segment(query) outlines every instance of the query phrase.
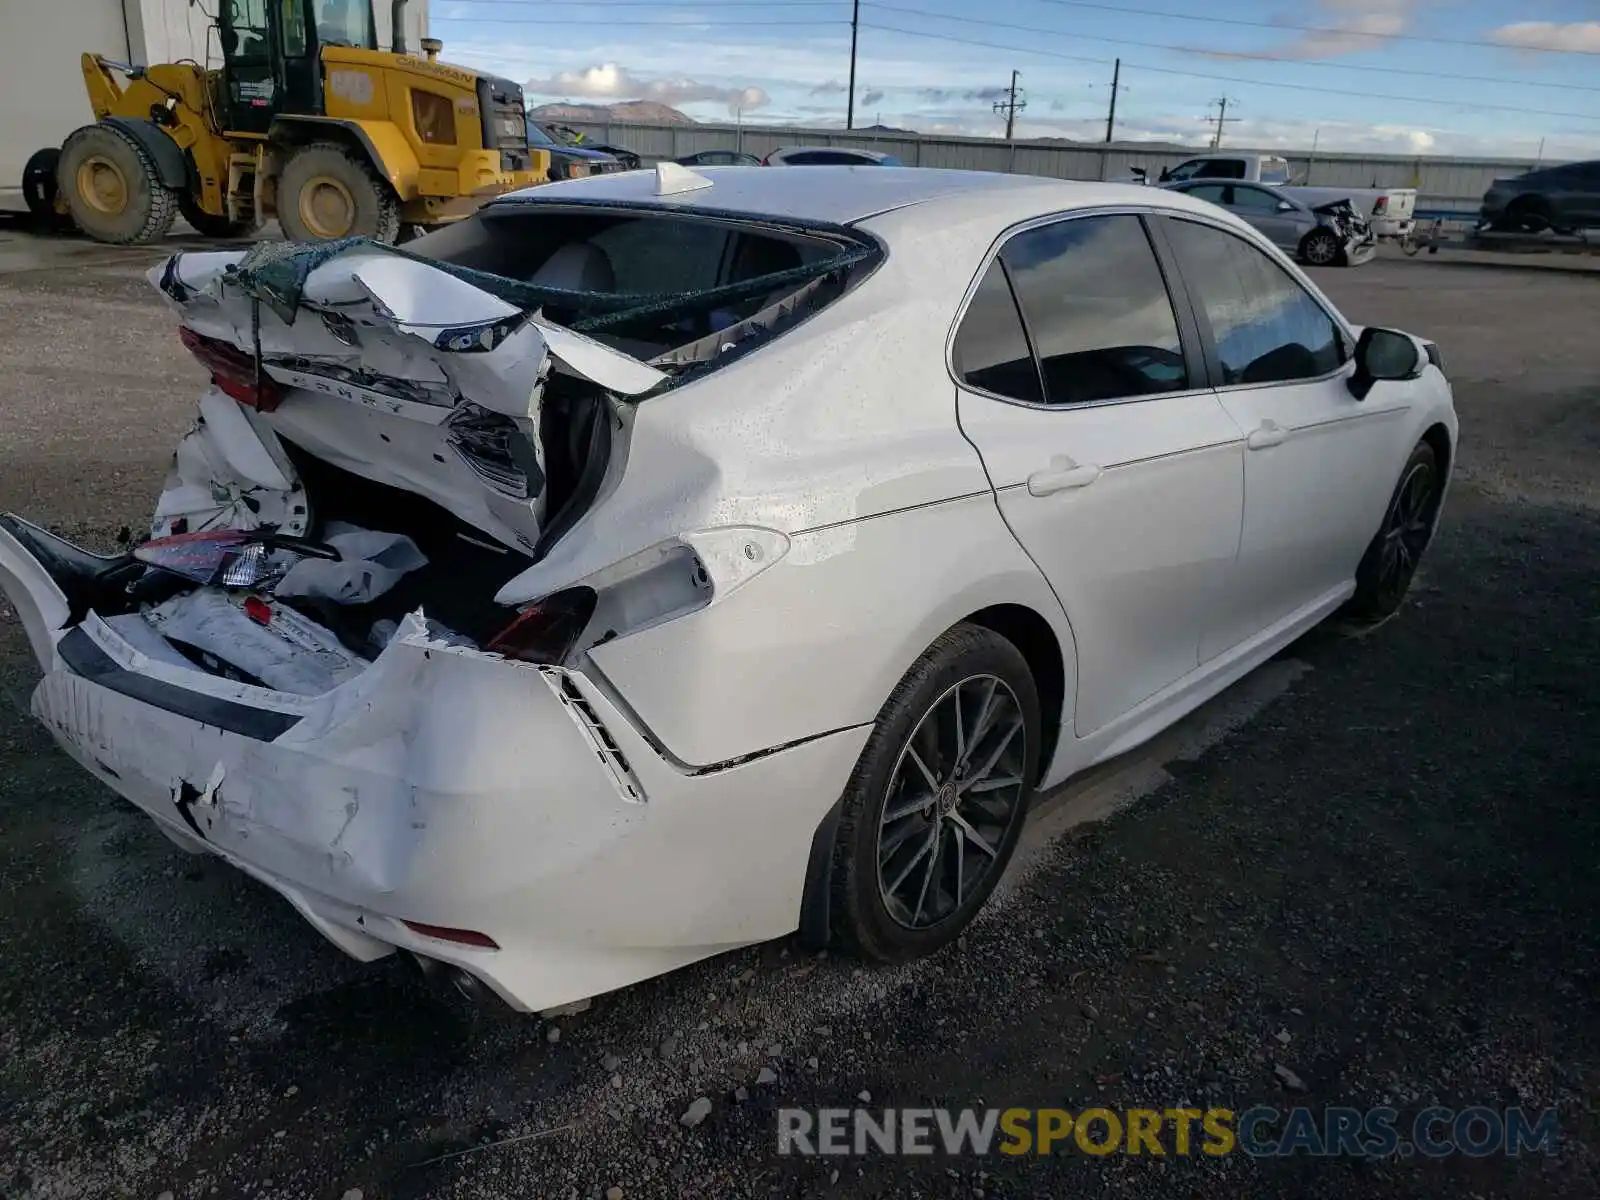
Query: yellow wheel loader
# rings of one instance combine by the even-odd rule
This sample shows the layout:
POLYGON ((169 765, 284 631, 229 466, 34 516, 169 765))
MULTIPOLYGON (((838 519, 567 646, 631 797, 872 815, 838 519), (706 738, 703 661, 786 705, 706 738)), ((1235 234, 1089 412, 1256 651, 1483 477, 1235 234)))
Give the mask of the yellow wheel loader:
POLYGON ((24 190, 30 206, 48 221, 69 219, 91 237, 112 244, 141 244, 165 236, 178 213, 205 236, 244 236, 274 215, 290 240, 317 241, 359 235, 393 243, 404 226, 433 227, 468 215, 489 197, 547 180, 550 152, 529 146, 522 89, 515 83, 437 61, 440 42, 424 38, 421 57, 406 52, 403 0, 393 0, 391 49, 378 50, 371 0, 218 0, 217 39, 223 53, 220 71, 185 62, 136 67, 85 54, 81 64, 96 122, 72 133, 60 148, 37 152, 25 167, 24 190))

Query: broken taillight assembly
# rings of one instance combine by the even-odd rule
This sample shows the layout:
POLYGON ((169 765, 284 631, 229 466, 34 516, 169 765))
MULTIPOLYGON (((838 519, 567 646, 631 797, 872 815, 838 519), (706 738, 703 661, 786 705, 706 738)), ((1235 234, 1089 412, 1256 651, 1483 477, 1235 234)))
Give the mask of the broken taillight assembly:
POLYGON ((218 388, 242 405, 264 412, 273 412, 282 401, 283 391, 277 382, 259 372, 255 358, 227 342, 201 334, 186 326, 179 326, 179 339, 211 373, 212 379, 218 388))
POLYGON ((258 587, 280 578, 300 557, 312 557, 339 561, 339 552, 329 545, 278 534, 270 530, 246 531, 229 529, 183 533, 149 541, 133 550, 133 557, 146 565, 201 584, 243 589, 258 587))
POLYGON ((258 571, 265 561, 256 552, 262 547, 250 545, 245 531, 223 530, 180 534, 147 542, 133 550, 134 558, 145 564, 203 585, 226 580, 228 586, 249 587, 261 581, 258 571))
POLYGON ((593 588, 580 586, 554 593, 524 607, 510 623, 484 646, 486 650, 515 660, 542 665, 557 665, 567 657, 587 626, 595 610, 598 596, 593 588))

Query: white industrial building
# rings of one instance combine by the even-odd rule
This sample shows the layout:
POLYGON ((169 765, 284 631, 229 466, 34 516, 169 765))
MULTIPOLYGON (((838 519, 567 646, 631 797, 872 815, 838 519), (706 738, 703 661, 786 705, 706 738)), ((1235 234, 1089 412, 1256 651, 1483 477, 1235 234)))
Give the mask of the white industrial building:
MULTIPOLYGON (((92 120, 80 67, 80 55, 90 51, 116 61, 144 64, 188 60, 219 67, 221 54, 212 16, 221 0, 0 0, 5 32, 0 45, 0 192, 20 188, 23 165, 36 149, 59 145, 72 130, 92 120)), ((406 13, 407 45, 415 49, 426 30, 427 0, 409 0, 406 13)), ((389 45, 390 0, 373 0, 380 47, 389 45)), ((250 0, 263 5, 273 0, 250 0)))

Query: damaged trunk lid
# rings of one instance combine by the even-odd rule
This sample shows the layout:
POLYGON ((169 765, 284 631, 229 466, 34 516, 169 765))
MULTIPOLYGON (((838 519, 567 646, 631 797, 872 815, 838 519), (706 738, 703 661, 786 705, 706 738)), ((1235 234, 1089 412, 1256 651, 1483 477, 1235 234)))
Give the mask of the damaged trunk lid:
POLYGON ((654 367, 522 309, 426 261, 361 242, 330 247, 259 246, 249 251, 178 254, 150 275, 180 317, 181 337, 237 411, 214 394, 206 409, 204 439, 182 449, 157 514, 156 534, 270 523, 290 533, 304 532, 307 513, 283 441, 345 471, 425 497, 507 546, 532 554, 549 514, 541 413, 547 389, 564 387, 630 400, 661 386, 668 377, 654 367))

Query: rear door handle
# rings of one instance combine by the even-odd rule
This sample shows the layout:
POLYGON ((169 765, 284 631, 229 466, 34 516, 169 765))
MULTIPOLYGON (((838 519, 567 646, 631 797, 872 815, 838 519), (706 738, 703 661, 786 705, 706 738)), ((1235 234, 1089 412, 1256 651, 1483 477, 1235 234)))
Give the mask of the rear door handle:
POLYGON ((1058 456, 1052 459, 1050 467, 1030 474, 1027 479, 1028 490, 1034 497, 1042 497, 1061 491, 1085 487, 1094 482, 1102 473, 1102 468, 1092 464, 1080 464, 1066 456, 1058 456))
POLYGON ((1249 434, 1247 438, 1248 449, 1255 450, 1270 448, 1281 444, 1287 436, 1287 431, 1270 420, 1263 420, 1260 426, 1249 434))

